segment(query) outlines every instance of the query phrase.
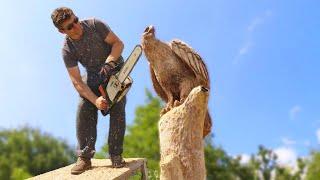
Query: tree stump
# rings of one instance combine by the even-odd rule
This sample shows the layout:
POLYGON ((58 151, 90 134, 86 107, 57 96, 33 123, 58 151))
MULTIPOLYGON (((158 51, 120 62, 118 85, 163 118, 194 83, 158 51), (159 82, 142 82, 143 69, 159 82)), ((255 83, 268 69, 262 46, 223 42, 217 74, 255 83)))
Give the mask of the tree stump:
POLYGON ((160 149, 161 158, 160 163, 160 167, 161 171, 160 175, 160 179, 165 180, 195 180, 199 179, 202 180, 206 178, 206 174, 204 154, 203 127, 207 109, 209 91, 205 88, 198 86, 191 91, 184 103, 179 106, 172 109, 161 117, 159 123, 160 149))

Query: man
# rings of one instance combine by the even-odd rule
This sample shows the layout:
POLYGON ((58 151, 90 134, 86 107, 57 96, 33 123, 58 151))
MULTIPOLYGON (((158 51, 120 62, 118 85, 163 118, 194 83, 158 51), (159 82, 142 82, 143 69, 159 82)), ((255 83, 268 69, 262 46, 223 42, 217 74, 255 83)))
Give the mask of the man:
MULTIPOLYGON (((71 174, 79 174, 91 168, 91 159, 95 152, 95 146, 97 131, 96 127, 97 123, 98 110, 104 110, 108 107, 107 102, 99 93, 98 87, 102 82, 106 82, 123 64, 123 59, 121 55, 124 46, 121 40, 111 30, 108 25, 96 19, 91 19, 80 21, 70 8, 61 7, 54 10, 51 16, 53 23, 60 32, 66 35, 64 44, 62 50, 63 59, 71 80, 75 88, 80 95, 80 100, 77 113, 76 122, 76 131, 78 143, 78 159, 75 166, 71 170, 71 174), (83 78, 81 77, 78 62, 87 70, 87 76, 83 78)), ((125 130, 125 109, 126 99, 125 97, 110 110, 110 127, 108 140, 109 152, 113 167, 118 168, 123 167, 125 163, 121 155, 123 151, 123 142, 125 130)))

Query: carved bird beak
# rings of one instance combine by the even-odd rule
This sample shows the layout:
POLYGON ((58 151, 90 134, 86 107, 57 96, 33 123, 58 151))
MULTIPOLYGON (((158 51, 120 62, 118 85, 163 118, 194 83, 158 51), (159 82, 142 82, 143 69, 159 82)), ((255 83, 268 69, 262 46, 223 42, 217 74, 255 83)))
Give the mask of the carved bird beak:
POLYGON ((154 34, 155 30, 154 26, 151 25, 147 27, 144 31, 145 34, 149 34, 150 33, 154 34))

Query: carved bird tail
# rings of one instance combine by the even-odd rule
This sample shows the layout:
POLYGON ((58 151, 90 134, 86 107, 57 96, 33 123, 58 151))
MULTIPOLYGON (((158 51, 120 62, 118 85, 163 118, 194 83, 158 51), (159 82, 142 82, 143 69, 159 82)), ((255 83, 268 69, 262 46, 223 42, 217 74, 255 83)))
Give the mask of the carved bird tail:
POLYGON ((203 134, 203 138, 204 138, 211 132, 212 122, 211 117, 208 110, 207 109, 207 113, 204 121, 203 134))

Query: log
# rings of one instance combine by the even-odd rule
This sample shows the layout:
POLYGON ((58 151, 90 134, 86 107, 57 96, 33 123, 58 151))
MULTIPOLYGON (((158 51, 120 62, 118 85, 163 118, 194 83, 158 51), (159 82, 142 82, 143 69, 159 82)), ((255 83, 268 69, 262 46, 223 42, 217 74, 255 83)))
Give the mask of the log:
POLYGON ((172 109, 161 117, 159 123, 160 155, 161 153, 160 166, 160 180, 195 180, 199 179, 202 180, 206 178, 206 173, 204 155, 203 127, 207 109, 209 92, 208 89, 198 86, 192 90, 183 104, 172 109))

